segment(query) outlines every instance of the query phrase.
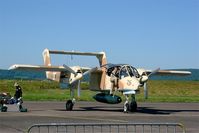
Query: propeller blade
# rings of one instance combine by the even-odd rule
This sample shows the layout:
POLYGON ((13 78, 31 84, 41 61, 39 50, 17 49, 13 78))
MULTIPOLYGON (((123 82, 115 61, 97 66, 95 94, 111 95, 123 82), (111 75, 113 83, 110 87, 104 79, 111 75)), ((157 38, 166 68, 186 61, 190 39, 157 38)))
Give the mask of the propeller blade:
POLYGON ((79 80, 84 76, 98 69, 96 68, 98 67, 93 67, 95 68, 90 69, 82 74, 78 73, 77 74, 76 79, 75 79, 69 84, 73 84, 79 80))
POLYGON ((87 71, 83 73, 83 77, 84 76, 91 73, 92 72, 98 69, 96 68, 98 67, 93 67, 95 68, 90 69, 87 71))
POLYGON ((76 74, 76 72, 72 69, 66 65, 64 64, 63 63, 63 67, 67 69, 66 70, 70 71, 71 73, 76 74))
POLYGON ((147 99, 148 99, 148 86, 146 82, 144 84, 144 98, 147 99))
POLYGON ((160 69, 161 68, 158 68, 154 70, 147 76, 149 77, 153 74, 157 73, 160 69))
POLYGON ((76 77, 74 77, 74 79, 70 82, 68 83, 71 84, 76 84, 79 79, 80 81, 83 76, 81 73, 77 73, 76 77))

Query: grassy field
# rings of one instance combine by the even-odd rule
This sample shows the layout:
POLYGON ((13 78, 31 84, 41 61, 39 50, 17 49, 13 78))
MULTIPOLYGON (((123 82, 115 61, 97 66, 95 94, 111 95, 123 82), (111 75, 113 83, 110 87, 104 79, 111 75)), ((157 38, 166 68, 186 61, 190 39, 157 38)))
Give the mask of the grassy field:
MULTIPOLYGON (((149 97, 146 101, 143 97, 143 89, 140 90, 140 94, 137 95, 137 100, 140 102, 144 101, 147 102, 199 102, 199 81, 162 81, 153 80, 148 82, 149 90, 149 97)), ((21 81, 17 81, 22 87, 23 89, 23 99, 29 101, 60 101, 64 101, 70 98, 70 93, 69 89, 60 89, 59 84, 55 82, 45 81, 32 81, 25 80, 21 81)), ((14 95, 15 90, 14 83, 16 80, 0 80, 0 92, 8 92, 12 95, 14 95)), ((88 86, 87 82, 82 84, 81 98, 79 98, 79 100, 84 101, 93 101, 95 100, 91 97, 97 93, 97 92, 90 91, 88 90, 88 86)), ((120 95, 121 96, 122 95, 118 93, 118 95, 120 95)))

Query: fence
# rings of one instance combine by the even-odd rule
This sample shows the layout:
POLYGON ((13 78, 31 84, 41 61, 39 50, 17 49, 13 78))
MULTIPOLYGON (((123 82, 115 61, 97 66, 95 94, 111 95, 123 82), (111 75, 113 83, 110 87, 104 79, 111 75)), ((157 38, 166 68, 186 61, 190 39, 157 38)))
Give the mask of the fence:
POLYGON ((32 126, 28 129, 28 133, 185 133, 185 126, 179 123, 51 123, 49 124, 36 124, 32 126))

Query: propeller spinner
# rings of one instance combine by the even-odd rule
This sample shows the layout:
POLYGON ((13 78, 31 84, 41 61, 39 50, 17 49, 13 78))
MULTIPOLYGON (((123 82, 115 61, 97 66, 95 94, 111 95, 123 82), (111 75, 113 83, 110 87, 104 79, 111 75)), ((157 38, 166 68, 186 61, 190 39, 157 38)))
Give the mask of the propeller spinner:
POLYGON ((146 73, 141 76, 140 81, 143 85, 144 83, 143 89, 144 87, 144 98, 147 99, 148 99, 148 87, 147 82, 150 76, 156 73, 161 69, 159 68, 158 68, 154 70, 148 75, 147 76, 146 71, 143 73, 146 73))

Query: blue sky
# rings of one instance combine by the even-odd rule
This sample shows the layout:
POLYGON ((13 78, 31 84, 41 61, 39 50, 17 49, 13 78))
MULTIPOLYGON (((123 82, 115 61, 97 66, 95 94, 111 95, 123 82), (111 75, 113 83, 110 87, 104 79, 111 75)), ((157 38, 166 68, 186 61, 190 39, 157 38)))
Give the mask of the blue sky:
MULTIPOLYGON (((52 50, 70 50, 90 52, 106 51, 108 62, 115 63, 125 63, 130 64, 136 67, 142 67, 152 69, 159 67, 163 69, 176 68, 199 68, 199 0, 168 0, 164 1, 158 0, 129 0, 124 1, 118 0, 78 0, 74 1, 68 0, 34 0, 30 1, 24 0, 6 0, 8 1, 0 0, 0 68, 6 69, 13 64, 30 64, 39 65, 43 64, 42 53, 43 49, 48 48, 52 50)), ((65 56, 52 56, 53 64, 58 65, 66 64, 70 65, 93 66, 97 65, 97 60, 93 57, 78 57, 74 56, 72 61, 70 56, 65 56)))

